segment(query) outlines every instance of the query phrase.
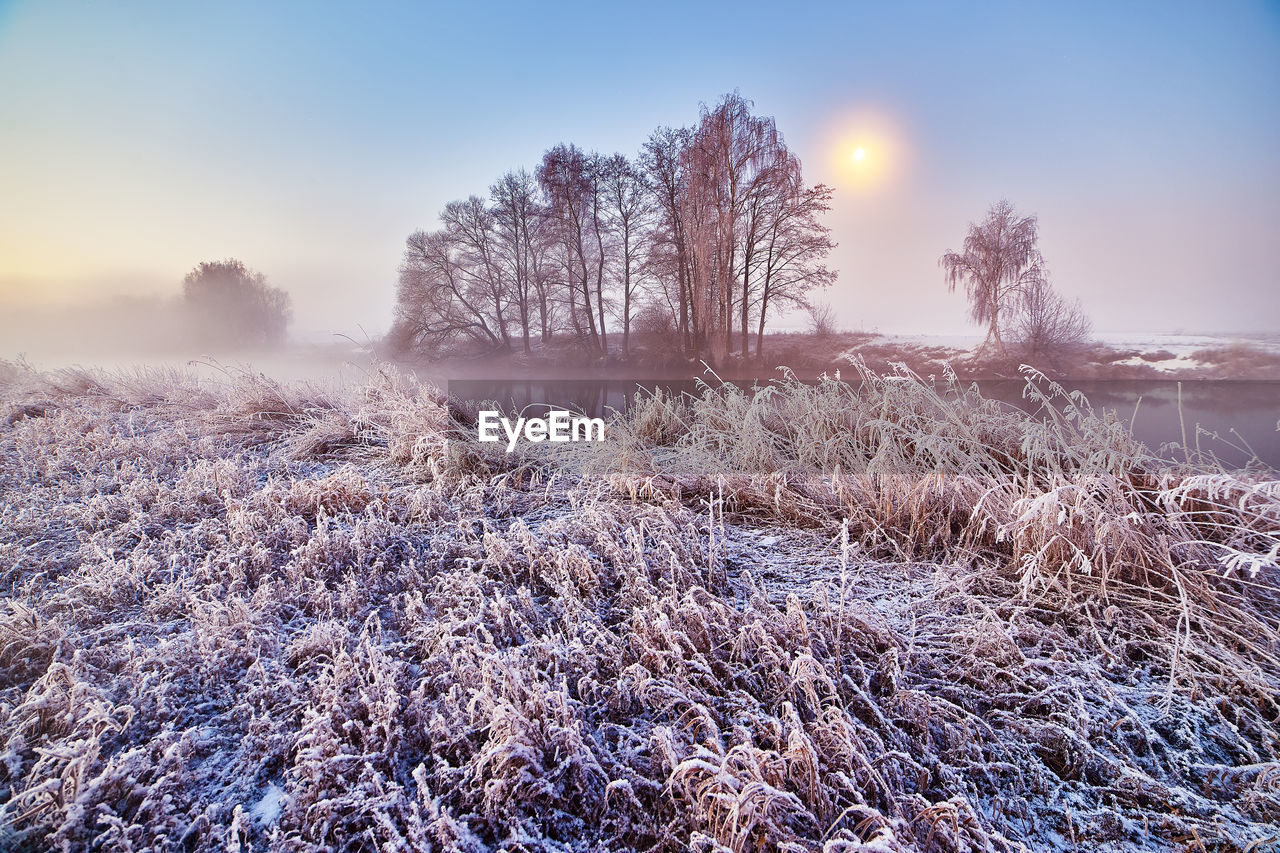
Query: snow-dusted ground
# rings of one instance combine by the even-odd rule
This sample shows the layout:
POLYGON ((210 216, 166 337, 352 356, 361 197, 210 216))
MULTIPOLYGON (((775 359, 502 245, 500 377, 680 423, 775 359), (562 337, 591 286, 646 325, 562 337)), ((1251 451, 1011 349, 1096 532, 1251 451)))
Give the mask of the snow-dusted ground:
POLYGON ((1236 344, 1245 344, 1280 353, 1280 333, 1250 332, 1226 333, 1149 332, 1131 331, 1096 331, 1093 336, 1101 342, 1118 349, 1136 349, 1143 352, 1155 352, 1167 350, 1175 356, 1188 356, 1198 350, 1219 348, 1236 344))
POLYGON ((955 334, 949 335, 927 334, 910 335, 902 334, 879 334, 869 342, 870 344, 897 343, 923 347, 942 347, 963 350, 971 350, 981 344, 983 340, 983 335, 965 334, 955 334))
MULTIPOLYGON (((1189 356, 1196 351, 1224 347, 1236 344, 1255 346, 1269 351, 1280 352, 1280 333, 1249 332, 1233 333, 1199 333, 1148 331, 1095 331, 1093 337, 1099 342, 1120 350, 1137 350, 1146 354, 1167 350, 1174 356, 1189 356)), ((969 351, 980 345, 984 339, 982 334, 881 334, 872 339, 869 345, 897 343, 921 347, 941 347, 969 351)))
MULTIPOLYGON (((1077 379, 1191 378, 1280 379, 1280 333, 1208 333, 1107 331, 1094 334, 1098 346, 1085 349, 1068 365, 1059 364, 1054 370, 1077 379)), ((881 369, 901 358, 911 369, 934 375, 945 361, 970 372, 994 369, 1008 372, 1008 365, 990 364, 992 354, 979 351, 984 339, 978 335, 878 335, 837 355, 837 362, 868 361, 881 369), (973 357, 979 357, 977 363, 965 364, 973 357)))

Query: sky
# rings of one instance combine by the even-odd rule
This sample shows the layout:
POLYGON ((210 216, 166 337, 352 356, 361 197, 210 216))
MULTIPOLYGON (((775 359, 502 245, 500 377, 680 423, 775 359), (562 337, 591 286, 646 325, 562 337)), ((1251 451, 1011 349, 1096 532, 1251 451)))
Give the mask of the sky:
POLYGON ((535 166, 544 150, 562 141, 590 150, 635 154, 655 127, 696 122, 699 107, 735 90, 776 121, 810 180, 835 187, 831 226, 839 279, 827 295, 845 327, 894 333, 972 334, 962 295, 948 293, 937 262, 1000 197, 1040 218, 1041 246, 1057 289, 1083 303, 1099 330, 1280 331, 1280 3, 822 3, 468 4, 0 1, 0 312, 30 305, 74 305, 121 295, 176 294, 185 273, 202 260, 238 257, 294 296, 296 328, 304 335, 380 333, 388 327, 405 236, 434 226, 445 202, 484 191, 505 170, 535 166))

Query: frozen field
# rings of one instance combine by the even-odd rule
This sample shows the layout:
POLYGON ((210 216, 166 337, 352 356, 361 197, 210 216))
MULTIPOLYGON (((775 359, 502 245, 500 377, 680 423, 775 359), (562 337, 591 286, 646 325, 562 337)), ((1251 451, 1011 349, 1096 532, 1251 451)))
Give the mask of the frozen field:
POLYGON ((1280 644, 1277 639, 1280 483, 1194 458, 1177 465, 1154 458, 1117 421, 1068 404, 1062 419, 1043 423, 965 393, 862 375, 854 383, 793 384, 749 398, 729 387, 694 402, 657 396, 631 408, 599 446, 528 445, 513 455, 477 442, 467 412, 381 367, 357 384, 321 389, 245 375, 37 373, 0 363, 0 848, 85 850, 338 850, 1251 851, 1280 850, 1280 644))

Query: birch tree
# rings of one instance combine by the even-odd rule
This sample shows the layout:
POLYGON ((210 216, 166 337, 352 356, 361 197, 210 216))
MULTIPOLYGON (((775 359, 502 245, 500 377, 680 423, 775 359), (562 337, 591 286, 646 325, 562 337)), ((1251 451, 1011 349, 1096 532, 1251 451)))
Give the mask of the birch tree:
POLYGON ((969 300, 971 318, 977 324, 987 323, 987 334, 981 349, 993 345, 1002 353, 1005 349, 1000 329, 1002 316, 1015 312, 1026 291, 1044 280, 1045 270, 1043 258, 1038 248, 1038 219, 1033 215, 1020 217, 1009 200, 1001 200, 990 208, 983 223, 971 223, 961 251, 948 251, 939 260, 950 291, 963 284, 969 300))

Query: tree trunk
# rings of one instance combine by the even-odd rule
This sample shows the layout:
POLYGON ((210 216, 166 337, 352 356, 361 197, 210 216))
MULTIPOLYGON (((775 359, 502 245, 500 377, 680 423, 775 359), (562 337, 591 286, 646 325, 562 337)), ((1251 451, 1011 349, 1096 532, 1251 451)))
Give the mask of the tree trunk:
POLYGON ((679 291, 678 304, 679 313, 678 322, 678 330, 681 353, 685 355, 689 354, 692 345, 689 320, 688 277, 687 261, 682 247, 677 248, 678 286, 679 291))
POLYGON ((733 317, 733 298, 736 281, 735 267, 736 259, 736 243, 730 230, 728 261, 721 291, 721 314, 724 360, 727 361, 732 345, 733 317))
POLYGON ((765 319, 768 297, 767 290, 762 294, 759 319, 756 338, 756 358, 763 363, 764 354, 763 345, 763 337, 765 330, 766 319, 765 319))
POLYGON ((629 348, 629 338, 631 314, 630 256, 629 241, 624 243, 623 299, 623 325, 622 356, 624 360, 629 360, 630 355, 629 348))
MULTIPOLYGON (((1005 353, 1005 349, 1000 334, 998 326, 998 312, 993 312, 988 332, 988 341, 993 342, 997 351, 1001 353, 1005 353)), ((988 342, 984 341, 984 348, 988 342)))
POLYGON ((597 332, 591 301, 590 282, 590 270, 585 258, 585 252, 582 245, 581 237, 579 232, 577 251, 581 272, 580 283, 584 299, 583 306, 587 321, 590 344, 592 348, 598 351, 600 347, 600 338, 597 332))
POLYGON ((596 290, 597 308, 599 319, 599 348, 601 355, 607 358, 608 354, 608 347, 606 334, 605 311, 603 292, 603 280, 605 260, 602 236, 597 225, 597 239, 599 255, 596 273, 596 290))

